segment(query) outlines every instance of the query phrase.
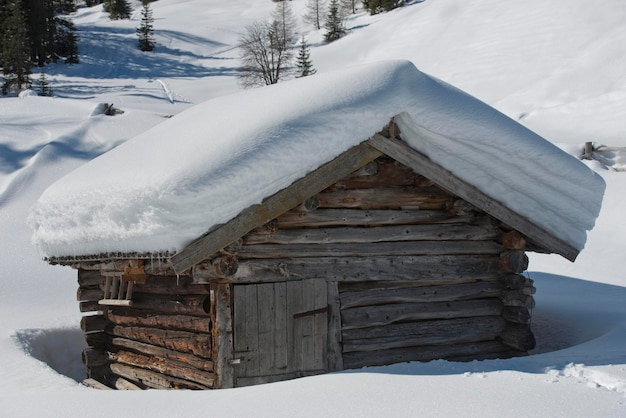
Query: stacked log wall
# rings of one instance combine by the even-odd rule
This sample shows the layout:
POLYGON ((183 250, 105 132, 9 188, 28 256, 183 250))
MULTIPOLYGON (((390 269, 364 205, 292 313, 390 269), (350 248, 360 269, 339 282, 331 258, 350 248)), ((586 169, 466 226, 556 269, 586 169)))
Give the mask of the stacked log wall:
POLYGON ((530 311, 533 305, 531 281, 518 274, 527 267, 527 258, 517 236, 505 233, 492 218, 434 185, 408 168, 386 157, 382 157, 350 177, 337 183, 270 223, 248 234, 202 272, 204 280, 223 280, 235 283, 253 283, 315 278, 337 284, 341 329, 338 335, 342 358, 329 361, 350 368, 412 360, 452 359, 463 360, 521 355, 534 345, 530 324, 530 311), (215 268, 219 264, 229 268, 215 268))
POLYGON ((215 369, 230 370, 228 348, 218 348, 216 334, 230 335, 232 346, 232 324, 215 324, 209 286, 231 286, 315 279, 328 282, 328 328, 327 371, 415 360, 449 359, 463 360, 521 355, 534 346, 530 323, 534 289, 531 281, 520 274, 527 266, 524 238, 406 167, 384 156, 357 172, 254 231, 193 268, 190 277, 167 277, 167 266, 145 268, 154 275, 135 287, 131 307, 103 307, 96 304, 102 288, 98 272, 79 271, 81 312, 97 311, 86 318, 85 333, 90 347, 84 356, 91 376, 113 387, 165 388, 174 387, 203 389, 228 386, 233 376, 216 374, 215 369), (215 326, 224 328, 215 333, 215 326))
POLYGON ((188 389, 209 389, 214 387, 216 379, 213 361, 213 344, 210 290, 208 285, 192 284, 189 277, 150 276, 144 284, 135 284, 131 306, 109 306, 97 304, 104 294, 105 279, 98 270, 80 269, 78 275, 79 286, 78 295, 81 312, 91 312, 82 318, 81 327, 89 347, 83 353, 83 361, 86 365, 88 378, 117 389, 175 388, 188 389))

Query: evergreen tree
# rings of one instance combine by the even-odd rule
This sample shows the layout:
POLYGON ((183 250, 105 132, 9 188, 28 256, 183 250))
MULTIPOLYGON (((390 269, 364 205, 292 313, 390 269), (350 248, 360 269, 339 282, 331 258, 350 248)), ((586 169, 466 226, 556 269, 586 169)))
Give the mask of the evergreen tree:
POLYGON ((54 11, 55 15, 64 15, 72 13, 76 11, 76 6, 74 0, 54 0, 54 11))
POLYGON ((56 23, 54 19, 54 12, 55 6, 52 0, 23 0, 23 4, 27 21, 28 30, 28 34, 30 42, 30 51, 31 61, 37 65, 41 66, 49 62, 55 62, 57 58, 54 52, 54 38, 56 30, 56 23))
POLYGON ((301 39, 298 57, 297 58, 296 65, 298 69, 298 75, 295 77, 305 77, 316 73, 316 69, 314 69, 313 65, 310 58, 310 52, 309 47, 304 36, 301 39))
POLYGON ((363 1, 365 8, 369 11, 371 15, 389 11, 401 6, 402 6, 404 0, 365 0, 363 1))
POLYGON ((109 18, 112 20, 130 19, 131 9, 130 5, 127 0, 104 0, 104 11, 109 12, 109 18))
POLYGON ((41 96, 52 96, 52 89, 49 84, 49 83, 45 74, 44 67, 40 67, 40 76, 38 82, 38 95, 41 96))
POLYGON ((327 42, 331 42, 340 38, 345 32, 344 26, 343 19, 339 11, 339 0, 331 0, 329 6, 329 13, 328 13, 325 25, 326 30, 325 39, 327 42))
MULTIPOLYGON (((74 0, 20 0, 20 8, 23 13, 27 32, 28 44, 27 51, 30 61, 40 66, 50 62, 55 62, 59 56, 64 56, 69 63, 78 63, 78 58, 76 30, 70 20, 54 15, 61 13, 70 12, 75 9, 74 0)), ((11 33, 0 37, 0 63, 2 60, 4 45, 13 42, 19 39, 11 35, 14 31, 6 28, 9 23, 9 6, 16 0, 0 0, 0 35, 4 34, 5 30, 11 33)))
POLYGON ((144 2, 141 14, 142 15, 141 22, 140 26, 136 30, 138 38, 138 45, 141 51, 150 51, 154 50, 156 43, 153 34, 154 33, 153 24, 154 20, 152 16, 152 11, 148 2, 144 2))
POLYGON ((65 63, 72 64, 79 64, 78 48, 77 44, 78 42, 76 34, 75 35, 76 29, 73 22, 64 18, 56 17, 57 29, 54 41, 54 48, 55 54, 65 59, 65 63))
POLYGON ((2 93, 7 94, 10 89, 15 88, 18 90, 31 87, 30 71, 31 63, 29 52, 29 47, 28 30, 25 15, 22 8, 21 0, 9 0, 5 3, 7 8, 4 15, 2 38, 2 59, 1 63, 4 79, 2 87, 2 93))

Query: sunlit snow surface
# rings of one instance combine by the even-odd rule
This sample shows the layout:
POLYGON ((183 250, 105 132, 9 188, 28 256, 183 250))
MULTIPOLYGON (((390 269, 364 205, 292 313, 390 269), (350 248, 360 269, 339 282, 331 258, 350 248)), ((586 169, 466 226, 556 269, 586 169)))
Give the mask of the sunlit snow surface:
POLYGON ((105 253, 110 251, 137 252, 179 250, 215 225, 225 223, 244 209, 263 200, 382 129, 392 117, 402 113, 398 126, 409 144, 475 186, 579 249, 584 246, 587 230, 592 228, 599 211, 604 187, 602 178, 576 159, 490 107, 450 86, 420 72, 409 61, 384 61, 305 78, 214 99, 198 105, 170 119, 83 166, 54 184, 42 195, 33 212, 34 241, 47 256, 67 256, 105 253))
MULTIPOLYGON (((77 382, 85 376, 80 357, 84 344, 78 324, 81 317, 76 300, 76 270, 46 264, 31 242, 32 231, 24 222, 31 208, 49 185, 86 162, 195 105, 240 90, 235 76, 240 64, 235 46, 241 29, 252 20, 269 15, 276 3, 256 0, 160 0, 152 3, 158 48, 148 55, 135 48, 141 5, 133 1, 133 20, 109 22, 99 6, 79 9, 74 20, 80 31, 81 65, 69 66, 61 64, 45 67, 56 97, 0 98, 0 416, 5 417, 143 417, 381 417, 626 417, 626 216, 626 174, 626 152, 607 152, 606 160, 585 162, 607 181, 600 215, 575 263, 558 256, 530 253, 530 276, 538 287, 532 325, 538 340, 537 352, 523 358, 463 363, 447 362, 409 363, 237 389, 205 392, 153 391, 138 393, 105 392, 87 389, 77 382), (126 113, 113 117, 93 114, 100 103, 112 103, 126 113)), ((428 0, 372 17, 360 11, 347 19, 348 36, 330 44, 323 43, 323 33, 298 20, 298 28, 311 44, 311 57, 319 75, 341 68, 389 59, 408 59, 420 69, 477 97, 571 154, 579 157, 586 141, 617 147, 626 147, 626 11, 623 0, 528 0, 520 3, 497 0, 428 0)), ((297 17, 304 13, 305 0, 292 0, 297 17)), ((141 168, 142 155, 136 155, 132 163, 141 168)), ((270 112, 273 100, 263 111, 270 112)))

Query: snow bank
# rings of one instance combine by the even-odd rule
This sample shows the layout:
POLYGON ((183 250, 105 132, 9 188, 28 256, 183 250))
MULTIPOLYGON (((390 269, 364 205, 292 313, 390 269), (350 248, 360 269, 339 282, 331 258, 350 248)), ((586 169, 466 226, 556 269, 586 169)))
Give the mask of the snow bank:
POLYGON ((111 251, 177 251, 214 226, 228 221, 244 209, 283 188, 383 128, 392 116, 403 113, 401 129, 414 147, 493 197, 503 202, 579 249, 584 246, 587 230, 591 229, 598 214, 604 187, 602 179, 574 158, 483 103, 444 83, 420 72, 409 61, 385 61, 305 78, 218 98, 196 106, 164 122, 72 172, 48 188, 33 208, 30 218, 35 244, 48 256, 88 255, 111 251))

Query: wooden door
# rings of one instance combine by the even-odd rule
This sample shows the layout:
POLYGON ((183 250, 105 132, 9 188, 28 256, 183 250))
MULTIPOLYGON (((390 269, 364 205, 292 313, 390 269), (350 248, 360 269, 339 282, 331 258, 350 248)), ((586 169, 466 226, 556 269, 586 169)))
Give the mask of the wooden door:
POLYGON ((277 283, 238 285, 233 286, 234 298, 234 354, 235 360, 234 370, 235 386, 245 386, 282 380, 309 375, 323 373, 327 370, 326 359, 328 323, 327 283, 323 280, 310 279, 298 281, 277 283))

